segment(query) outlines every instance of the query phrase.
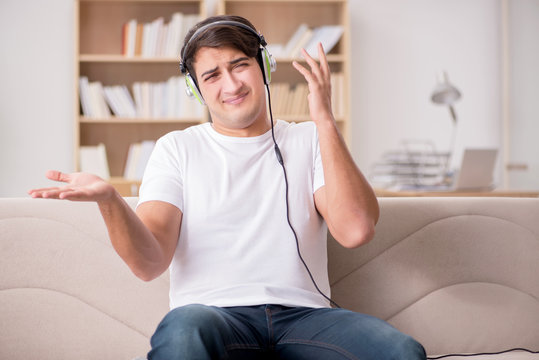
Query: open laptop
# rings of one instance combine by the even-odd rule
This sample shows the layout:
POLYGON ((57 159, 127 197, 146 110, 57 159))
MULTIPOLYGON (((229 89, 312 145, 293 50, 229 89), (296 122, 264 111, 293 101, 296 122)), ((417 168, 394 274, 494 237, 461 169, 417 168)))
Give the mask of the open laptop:
POLYGON ((493 186, 494 174, 498 150, 496 149, 465 149, 463 155, 461 165, 451 188, 451 190, 460 191, 479 191, 492 190, 493 186))

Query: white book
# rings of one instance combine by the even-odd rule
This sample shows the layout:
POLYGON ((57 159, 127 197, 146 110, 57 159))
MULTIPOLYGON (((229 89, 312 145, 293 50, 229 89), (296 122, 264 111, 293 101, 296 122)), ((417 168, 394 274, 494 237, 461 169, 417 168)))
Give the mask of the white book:
POLYGON ((141 56, 144 57, 150 57, 151 55, 151 23, 146 23, 143 25, 142 38, 142 43, 141 56))
POLYGON ((167 47, 166 56, 171 57, 178 57, 180 53, 182 43, 184 39, 182 38, 183 20, 183 14, 179 12, 172 14, 171 20, 169 24, 169 30, 167 38, 167 47))
POLYGON ((293 35, 290 37, 283 50, 283 56, 293 56, 293 51, 297 46, 300 40, 309 29, 308 25, 304 23, 301 23, 297 28, 293 35))
POLYGON ((297 58, 301 58, 302 57, 301 50, 302 49, 306 47, 311 40, 313 36, 313 30, 309 29, 308 29, 299 40, 296 44, 296 46, 292 49, 290 54, 287 55, 290 57, 297 58))
POLYGON ((136 171, 139 158, 140 157, 141 143, 132 143, 129 147, 128 153, 123 176, 125 179, 132 180, 136 180, 136 171))
POLYGON ((164 20, 161 16, 151 22, 150 25, 150 32, 149 53, 149 57, 156 57, 158 54, 159 48, 158 50, 159 40, 161 35, 160 35, 163 29, 164 20))
POLYGON ((324 50, 326 54, 331 51, 338 42, 343 35, 344 29, 342 25, 327 25, 318 27, 313 30, 313 35, 311 39, 305 47, 306 51, 313 57, 318 57, 318 43, 321 42, 323 46, 324 50))
POLYGON ((111 114, 108 106, 105 100, 103 87, 100 81, 90 82, 89 84, 91 96, 91 100, 92 112, 94 118, 109 118, 111 114))
POLYGON ((112 110, 112 111, 116 116, 120 117, 124 116, 122 112, 121 104, 119 100, 116 95, 116 91, 115 91, 113 86, 105 86, 104 89, 103 87, 106 101, 112 110))
POLYGON ((95 146, 81 146, 79 149, 79 153, 80 171, 94 174, 106 180, 110 179, 110 175, 106 152, 105 144, 100 143, 99 145, 95 146))
POLYGON ((134 82, 132 86, 133 95, 135 104, 136 113, 136 117, 143 117, 143 112, 142 105, 143 107, 142 100, 142 96, 141 83, 139 82, 134 82))
POLYGON ((151 106, 152 106, 151 101, 151 89, 150 91, 151 86, 149 82, 143 82, 141 83, 142 95, 142 103, 143 113, 142 117, 147 119, 152 117, 151 116, 152 111, 151 106))
POLYGON ((155 55, 159 57, 164 57, 166 54, 166 43, 169 30, 169 24, 163 23, 159 29, 157 36, 156 43, 156 48, 155 55))
POLYGON ((134 57, 135 53, 136 40, 137 24, 137 19, 133 19, 128 22, 127 29, 127 33, 126 56, 129 57, 134 57))
POLYGON ((175 114, 176 106, 175 106, 177 94, 176 96, 176 82, 174 77, 172 77, 167 80, 165 88, 166 88, 165 93, 165 103, 166 103, 164 116, 167 118, 174 118, 175 114))
POLYGON ((140 149, 140 154, 138 158, 136 166, 135 179, 138 180, 142 180, 146 166, 153 150, 155 146, 155 141, 151 140, 142 141, 140 149))
POLYGON ((82 75, 79 79, 79 94, 82 110, 84 116, 89 117, 93 116, 92 112, 91 99, 88 77, 82 75))
POLYGON ((118 86, 117 91, 122 103, 124 111, 124 115, 123 116, 131 118, 135 118, 136 116, 136 107, 133 99, 126 85, 120 85, 122 86, 118 86))
POLYGON ((163 115, 161 114, 162 108, 163 95, 161 83, 151 83, 150 85, 151 91, 150 89, 151 99, 151 117, 155 119, 155 118, 159 118, 163 115))

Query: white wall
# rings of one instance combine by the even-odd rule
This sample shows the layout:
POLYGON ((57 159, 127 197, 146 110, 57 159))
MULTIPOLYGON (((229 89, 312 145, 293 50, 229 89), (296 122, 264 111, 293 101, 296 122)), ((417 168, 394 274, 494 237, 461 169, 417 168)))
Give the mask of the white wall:
MULTIPOLYGON (((447 109, 433 105, 429 100, 437 72, 447 70, 451 80, 464 95, 456 105, 459 122, 457 146, 460 152, 464 146, 501 146, 500 0, 350 0, 352 35, 352 149, 354 156, 364 171, 386 150, 396 148, 403 139, 433 139, 442 151, 449 146, 451 124, 447 109)), ((3 49, 0 65, 0 179, 0 196, 24 196, 28 188, 49 184, 42 176, 46 169, 53 168, 72 171, 73 127, 73 0, 2 0, 0 7, 0 39, 3 49)))
POLYGON ((509 186, 516 189, 539 189, 539 48, 539 43, 536 38, 539 33, 539 0, 508 0, 508 8, 509 68, 510 79, 509 84, 510 93, 509 104, 509 135, 508 159, 511 164, 524 165, 527 169, 509 171, 509 186))
POLYGON ((451 123, 448 109, 430 102, 430 95, 435 85, 437 72, 446 70, 452 83, 462 92, 462 99, 454 106, 459 120, 457 132, 455 161, 459 161, 464 147, 501 147, 501 45, 500 2, 491 0, 356 0, 350 2, 352 35, 352 97, 353 131, 353 152, 364 172, 368 173, 371 166, 385 151, 398 148, 403 140, 416 139, 434 141, 440 151, 450 149, 451 123))
POLYGON ((2 47, 0 64, 0 197, 13 197, 26 196, 26 190, 35 186, 41 186, 48 183, 44 178, 45 171, 50 168, 73 170, 73 103, 72 99, 73 79, 73 0, 3 0, 0 4, 0 43, 2 47))

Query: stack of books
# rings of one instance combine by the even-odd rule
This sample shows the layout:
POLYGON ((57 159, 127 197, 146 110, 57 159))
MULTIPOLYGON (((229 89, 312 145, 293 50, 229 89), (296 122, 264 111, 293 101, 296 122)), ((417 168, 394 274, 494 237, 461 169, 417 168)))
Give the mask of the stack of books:
POLYGON ((122 54, 127 57, 133 57, 137 56, 144 57, 178 57, 187 31, 200 20, 199 14, 185 14, 178 12, 173 14, 169 22, 165 23, 164 18, 160 17, 148 23, 139 23, 135 18, 124 24, 122 31, 122 54))
POLYGON ((388 151, 383 154, 381 160, 375 164, 369 176, 369 180, 373 186, 386 189, 398 190, 418 188, 441 185, 451 181, 451 178, 447 167, 450 156, 449 152, 439 152, 432 148, 418 149, 414 149, 406 148, 399 150, 388 151))

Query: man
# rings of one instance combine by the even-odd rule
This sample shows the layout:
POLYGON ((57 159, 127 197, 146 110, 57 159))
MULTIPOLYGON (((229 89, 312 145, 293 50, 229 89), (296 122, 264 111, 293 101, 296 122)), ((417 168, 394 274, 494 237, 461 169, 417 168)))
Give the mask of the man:
POLYGON ((199 100, 207 105, 213 122, 166 134, 157 143, 144 175, 138 207, 134 213, 112 187, 100 178, 89 174, 65 174, 53 171, 46 174, 50 179, 65 182, 65 186, 30 191, 33 197, 96 201, 107 225, 112 244, 136 276, 148 282, 170 268, 171 279, 170 300, 171 309, 154 334, 149 359, 425 359, 421 345, 384 322, 368 316, 330 307, 325 239, 327 228, 343 246, 351 248, 364 244, 372 238, 379 213, 376 197, 351 157, 340 135, 331 110, 329 67, 321 45, 319 49, 319 64, 303 51, 309 69, 295 62, 294 66, 308 81, 311 123, 291 124, 274 120, 267 114, 266 89, 271 73, 271 58, 264 48, 265 41, 245 18, 232 16, 206 18, 187 34, 183 49, 181 66, 191 90, 199 100))

